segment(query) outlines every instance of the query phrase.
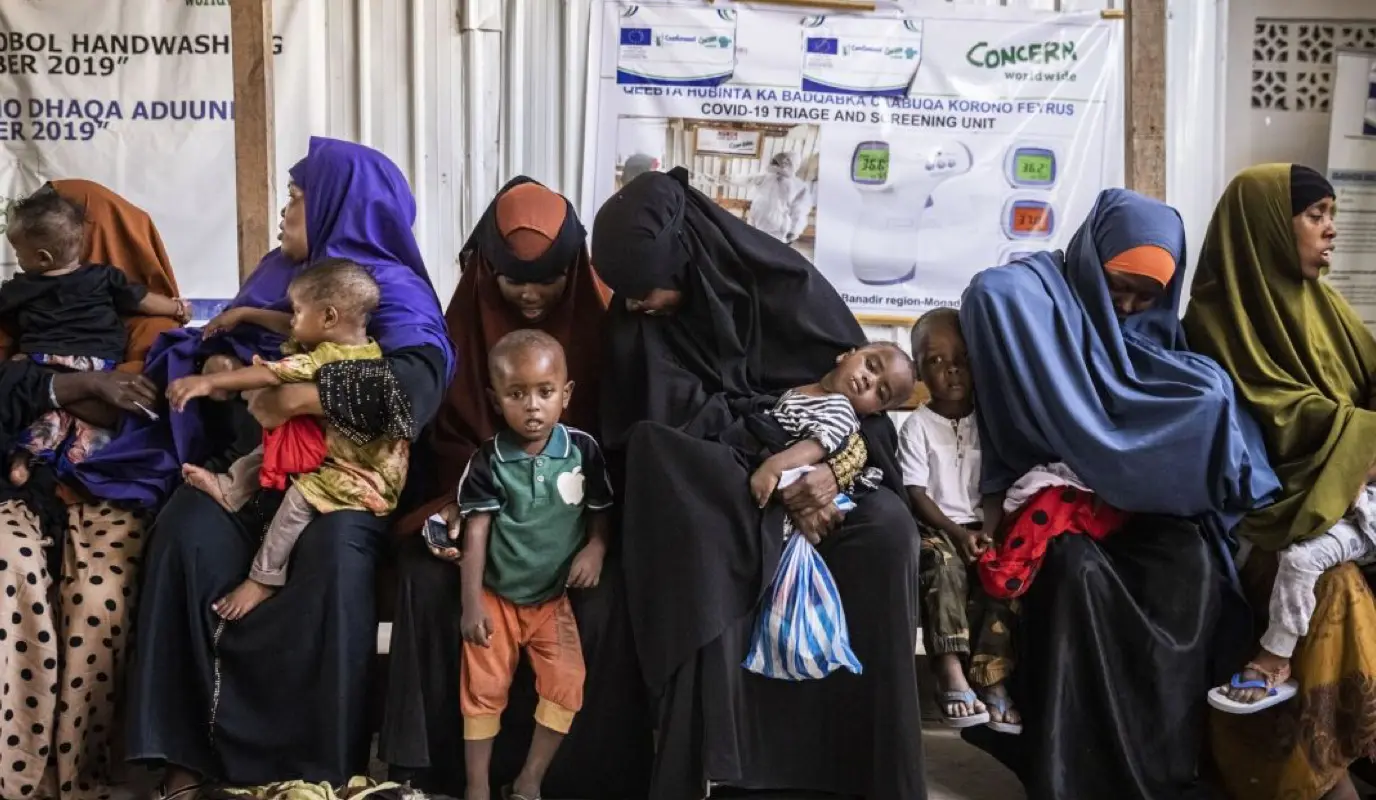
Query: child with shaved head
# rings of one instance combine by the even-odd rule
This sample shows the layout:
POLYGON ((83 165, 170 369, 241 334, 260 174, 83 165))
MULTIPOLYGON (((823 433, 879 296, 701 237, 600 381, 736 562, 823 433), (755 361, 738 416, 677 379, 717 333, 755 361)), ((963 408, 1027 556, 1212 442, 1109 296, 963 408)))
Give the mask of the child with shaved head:
MULTIPOLYGON (((194 375, 172 382, 167 393, 172 406, 179 411, 190 401, 220 391, 237 392, 268 388, 291 382, 312 382, 323 364, 344 360, 373 360, 383 358, 380 346, 367 335, 368 320, 380 302, 379 286, 366 269, 345 259, 329 259, 310 266, 295 278, 287 289, 293 312, 278 332, 291 337, 284 350, 296 352, 274 363, 256 359, 252 366, 218 373, 194 375)), ((224 620, 239 620, 285 585, 290 554, 302 532, 318 514, 349 510, 370 512, 381 517, 393 512, 406 477, 409 442, 385 437, 359 444, 327 424, 323 431, 323 458, 314 470, 291 475, 291 483, 256 555, 248 579, 215 605, 215 610, 224 620)), ((265 433, 265 445, 234 463, 227 474, 217 474, 195 465, 184 465, 183 475, 187 483, 207 493, 232 513, 244 505, 261 488, 286 488, 286 481, 277 466, 281 461, 273 450, 274 432, 265 433)), ((320 423, 308 418, 290 420, 287 425, 305 427, 304 440, 321 441, 320 423)))
POLYGON ((490 798, 489 769, 493 745, 522 649, 535 674, 538 703, 535 713, 536 726, 524 768, 503 796, 518 800, 539 800, 543 777, 582 703, 585 671, 577 628, 566 589, 597 586, 607 544, 606 511, 613 499, 600 449, 591 435, 558 422, 572 395, 563 347, 553 337, 537 329, 520 329, 501 338, 489 353, 490 398, 507 426, 475 452, 461 480, 458 500, 464 523, 461 568, 463 645, 460 696, 464 730, 468 800, 490 798))

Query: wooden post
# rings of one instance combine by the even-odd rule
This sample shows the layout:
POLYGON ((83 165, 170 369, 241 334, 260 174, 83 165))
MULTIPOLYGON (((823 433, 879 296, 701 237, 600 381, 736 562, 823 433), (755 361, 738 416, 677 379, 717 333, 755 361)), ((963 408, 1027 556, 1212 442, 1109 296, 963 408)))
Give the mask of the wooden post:
POLYGON ((275 167, 273 89, 272 0, 231 0, 230 6, 235 122, 235 165, 239 267, 241 284, 271 246, 274 214, 273 194, 275 183, 275 167))
POLYGON ((1126 32, 1126 181, 1128 188, 1164 201, 1166 197, 1166 40, 1167 0, 1127 0, 1126 32))

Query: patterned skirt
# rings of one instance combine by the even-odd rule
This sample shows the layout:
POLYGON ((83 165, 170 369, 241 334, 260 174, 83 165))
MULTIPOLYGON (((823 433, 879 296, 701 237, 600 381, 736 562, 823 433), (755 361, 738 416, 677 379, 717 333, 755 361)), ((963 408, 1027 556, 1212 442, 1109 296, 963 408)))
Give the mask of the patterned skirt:
POLYGON ((19 800, 36 797, 75 800, 109 797, 110 772, 117 762, 118 707, 124 683, 122 667, 127 659, 143 521, 139 516, 104 503, 69 505, 62 578, 56 580, 49 574, 39 520, 25 505, 12 501, 0 503, 0 682, 0 799, 19 800))

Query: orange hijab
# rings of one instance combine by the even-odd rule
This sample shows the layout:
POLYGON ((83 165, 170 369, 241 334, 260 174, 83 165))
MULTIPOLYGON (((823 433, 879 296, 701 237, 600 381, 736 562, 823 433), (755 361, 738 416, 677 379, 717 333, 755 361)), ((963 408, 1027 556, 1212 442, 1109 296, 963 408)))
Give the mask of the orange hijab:
MULTIPOLYGON (((602 354, 602 328, 609 295, 594 272, 585 243, 569 268, 568 281, 562 300, 538 323, 531 324, 502 299, 495 272, 482 258, 478 239, 486 228, 481 223, 462 251, 463 274, 446 312, 447 327, 459 358, 458 371, 435 418, 424 435, 435 460, 437 496, 403 515, 394 527, 399 534, 418 531, 427 517, 455 500, 458 485, 468 461, 482 443, 493 436, 504 423, 488 399, 488 351, 504 335, 521 328, 535 328, 550 334, 564 346, 575 390, 562 422, 597 434, 598 428, 599 383, 602 354)), ((516 256, 530 261, 544 254, 530 250, 530 233, 546 239, 545 251, 560 233, 566 214, 575 213, 562 196, 528 179, 515 179, 503 189, 486 213, 495 215, 495 228, 516 256)))
MULTIPOLYGON (((170 262, 156 227, 147 213, 104 186, 87 180, 53 180, 51 184, 60 196, 83 206, 88 224, 87 237, 82 258, 85 263, 106 264, 118 268, 133 282, 145 285, 152 292, 172 297, 178 296, 178 289, 170 262)), ((180 326, 173 319, 136 316, 127 319, 128 337, 125 362, 117 367, 122 371, 141 373, 144 358, 161 332, 180 326)), ((6 346, 11 343, 5 334, 6 346)))

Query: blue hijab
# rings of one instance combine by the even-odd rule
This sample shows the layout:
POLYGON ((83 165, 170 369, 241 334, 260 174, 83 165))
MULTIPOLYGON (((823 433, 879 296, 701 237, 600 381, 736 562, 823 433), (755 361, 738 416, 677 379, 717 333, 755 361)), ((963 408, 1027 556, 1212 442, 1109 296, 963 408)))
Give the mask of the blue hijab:
POLYGON ((1177 313, 1183 284, 1185 242, 1182 222, 1174 208, 1124 189, 1105 190, 1064 253, 1042 253, 979 273, 963 295, 960 318, 972 365, 983 450, 983 492, 1000 493, 1035 465, 1063 461, 1107 503, 1126 511, 1184 516, 1216 516, 1226 531, 1245 510, 1268 503, 1280 486, 1268 462, 1258 425, 1239 405, 1229 375, 1211 359, 1188 351, 1177 313), (1160 246, 1176 258, 1177 269, 1156 306, 1120 322, 1109 299, 1104 263, 1127 250, 1144 245, 1160 246))
MULTIPOLYGON (((291 169, 291 178, 305 196, 310 262, 333 257, 350 259, 368 269, 381 288, 381 304, 369 322, 369 332, 388 354, 410 347, 433 346, 443 351, 448 374, 453 374, 455 358, 443 316, 411 229, 416 215, 415 200, 401 171, 381 152, 353 143, 313 136, 307 156, 291 169)), ((201 405, 213 400, 195 400, 180 414, 165 408, 159 421, 129 414, 112 443, 66 475, 80 481, 95 497, 156 506, 176 487, 182 463, 201 463, 209 456, 201 405)), ((207 357, 220 353, 231 354, 247 365, 255 355, 268 359, 280 358, 281 337, 254 325, 243 325, 225 334, 203 339, 200 330, 176 329, 161 336, 145 360, 145 375, 163 388, 176 379, 197 372, 207 357)), ((267 253, 230 305, 290 311, 287 287, 303 266, 293 262, 277 248, 267 253)))

